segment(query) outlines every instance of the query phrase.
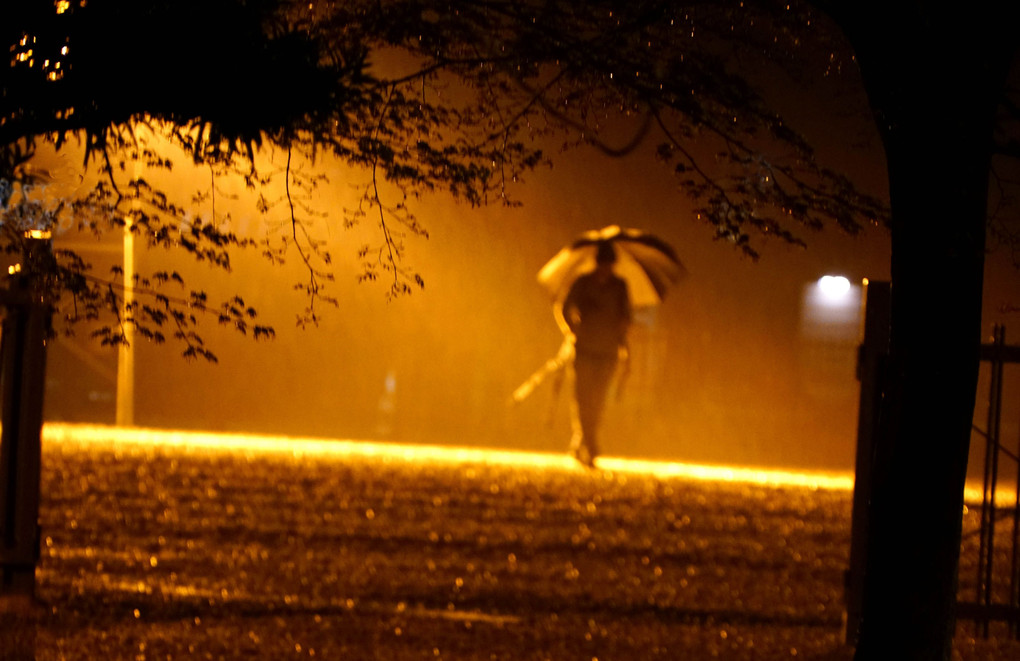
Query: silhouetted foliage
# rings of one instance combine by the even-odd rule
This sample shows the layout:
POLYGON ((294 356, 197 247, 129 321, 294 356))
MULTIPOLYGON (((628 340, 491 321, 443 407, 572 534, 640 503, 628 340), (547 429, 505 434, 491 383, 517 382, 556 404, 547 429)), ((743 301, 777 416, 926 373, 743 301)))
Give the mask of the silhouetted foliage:
MULTIPOLYGON (((179 250, 228 270, 233 249, 257 248, 274 261, 295 250, 306 266, 308 303, 298 323, 315 323, 320 302, 336 303, 327 290, 332 259, 308 229, 317 219, 302 203, 324 179, 291 165, 291 154, 310 162, 324 153, 372 171, 361 205, 343 219, 349 225, 369 218, 380 226, 381 244, 362 248, 364 279, 390 278, 392 295, 423 285, 422 277, 401 265, 403 233, 427 234, 404 200, 389 204, 379 192, 382 181, 395 185, 405 198, 424 190, 446 190, 474 204, 486 198, 494 165, 507 159, 534 164, 537 153, 521 144, 479 144, 443 134, 469 123, 454 109, 419 99, 412 85, 369 76, 367 22, 340 26, 305 3, 234 0, 138 3, 115 0, 27 2, 8 9, 0 33, 11 50, 9 66, 0 68, 0 177, 4 182, 4 251, 23 254, 24 230, 62 227, 97 233, 126 228, 152 245, 179 250), (262 211, 282 209, 291 232, 275 245, 223 231, 215 218, 205 218, 173 202, 167 194, 131 172, 131 162, 170 171, 175 164, 138 137, 147 131, 184 150, 214 176, 239 175, 255 190, 283 177, 287 192, 285 201, 263 198, 262 211), (65 149, 81 144, 86 168, 98 169, 103 175, 85 196, 43 207, 37 195, 49 177, 31 166, 31 157, 43 142, 65 149), (258 150, 271 145, 288 153, 285 172, 259 172, 255 164, 258 150)), ((164 327, 174 326, 173 337, 185 343, 185 355, 210 357, 195 329, 202 312, 255 337, 271 336, 272 329, 256 324, 249 308, 240 315, 232 304, 209 304, 204 293, 144 277, 129 283, 93 275, 80 255, 58 250, 47 294, 69 322, 112 313, 116 320, 98 331, 102 342, 124 342, 123 324, 133 323, 145 337, 161 342, 164 327), (150 304, 123 306, 125 286, 151 299, 150 304), (181 288, 177 295, 156 296, 166 283, 181 288)))
MULTIPOLYGON (((402 265, 404 233, 428 236, 407 200, 425 191, 445 190, 473 205, 493 201, 514 204, 510 185, 545 159, 540 146, 559 139, 565 147, 591 143, 609 154, 627 153, 647 138, 659 140, 658 154, 718 236, 756 258, 755 233, 803 245, 802 231, 834 223, 851 233, 885 218, 883 203, 857 191, 845 177, 816 163, 811 146, 767 105, 736 64, 748 53, 782 63, 802 45, 806 16, 764 2, 753 15, 733 1, 687 7, 677 3, 392 2, 301 3, 277 0, 135 3, 118 0, 28 2, 11 9, 0 33, 11 48, 11 65, 0 70, 3 107, 0 111, 1 178, 19 185, 31 182, 32 170, 24 165, 40 141, 83 144, 87 163, 105 175, 85 199, 69 201, 52 213, 74 216, 73 224, 93 233, 124 226, 153 245, 181 249, 197 258, 229 269, 231 249, 256 248, 275 261, 293 249, 306 264, 308 305, 298 323, 316 322, 319 303, 337 303, 328 291, 332 259, 309 230, 319 220, 300 201, 324 181, 289 164, 283 173, 256 171, 258 149, 272 145, 309 161, 325 153, 372 172, 360 205, 346 212, 343 223, 373 222, 379 226, 381 243, 358 248, 365 280, 389 279, 391 295, 423 286, 423 277, 402 265), (137 139, 143 129, 161 135, 216 175, 239 174, 255 189, 284 176, 288 192, 282 211, 291 226, 290 236, 274 246, 219 230, 216 220, 194 215, 127 170, 128 162, 172 170, 174 162, 137 139), (622 145, 612 145, 608 135, 620 122, 635 134, 622 145), (379 188, 384 181, 401 191, 393 201, 379 188)), ((131 320, 157 341, 169 319, 181 324, 174 335, 195 347, 194 302, 186 289, 151 303, 167 316, 134 311, 104 332, 104 342, 124 341, 118 325, 131 320)), ((60 281, 82 306, 68 317, 115 310, 123 286, 148 287, 83 276, 84 262, 61 252, 57 261, 68 275, 60 281)), ((216 318, 240 329, 251 321, 227 314, 216 318)), ((8 250, 18 252, 17 238, 9 232, 8 250)))
POLYGON ((459 3, 455 14, 436 18, 434 32, 406 36, 404 43, 420 43, 419 52, 436 66, 450 67, 480 90, 478 115, 488 117, 494 135, 516 136, 537 126, 567 131, 571 139, 595 145, 610 154, 626 153, 647 138, 657 140, 659 158, 675 173, 680 188, 696 201, 698 217, 714 226, 717 237, 737 244, 746 254, 756 258, 753 235, 772 235, 802 245, 802 231, 834 223, 851 232, 886 219, 883 203, 857 191, 846 178, 816 162, 811 145, 761 97, 759 87, 769 79, 754 81, 740 64, 741 58, 757 58, 779 66, 791 63, 791 49, 802 63, 835 36, 812 24, 810 14, 769 3, 755 3, 755 12, 744 3, 683 3, 652 1, 636 3, 459 3), (601 137, 620 117, 633 119, 634 137, 620 146, 601 137), (449 34, 467 34, 463 42, 449 39, 449 34))

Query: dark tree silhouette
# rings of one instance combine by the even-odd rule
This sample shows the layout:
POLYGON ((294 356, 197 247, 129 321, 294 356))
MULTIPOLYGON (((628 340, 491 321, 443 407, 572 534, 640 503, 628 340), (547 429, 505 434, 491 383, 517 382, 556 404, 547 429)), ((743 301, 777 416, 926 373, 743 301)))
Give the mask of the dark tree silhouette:
MULTIPOLYGON (((888 159, 892 216, 892 309, 889 369, 875 464, 878 473, 871 501, 871 543, 868 554, 864 612, 857 658, 948 659, 953 631, 964 484, 978 373, 984 257, 988 224, 989 175, 996 137, 997 108, 1010 109, 1005 84, 1020 41, 1013 29, 1018 16, 1014 3, 979 3, 964 10, 937 2, 890 7, 876 3, 832 3, 827 3, 855 49, 888 159)), ((998 123, 1003 148, 1011 141, 1008 122, 998 123)))
MULTIPOLYGON (((520 143, 471 142, 456 127, 469 124, 453 109, 420 98, 413 86, 382 80, 369 74, 367 30, 379 27, 365 17, 340 26, 307 3, 269 0, 193 0, 138 3, 120 0, 54 2, 35 0, 5 8, 0 36, 11 52, 8 66, 0 67, 0 204, 4 214, 0 244, 8 254, 23 255, 26 229, 76 228, 84 232, 131 231, 151 245, 178 250, 229 270, 232 250, 259 249, 273 261, 295 252, 306 267, 308 306, 298 317, 299 323, 317 322, 320 303, 336 303, 328 291, 331 258, 309 229, 318 220, 303 204, 323 182, 322 176, 290 165, 293 161, 313 162, 323 154, 373 172, 361 205, 333 223, 377 222, 381 236, 380 245, 360 247, 365 279, 391 278, 390 293, 408 292, 423 280, 401 264, 403 233, 424 234, 405 198, 438 188, 476 205, 490 192, 493 168, 508 159, 527 168, 537 154, 520 143), (282 178, 287 197, 283 204, 259 201, 287 230, 274 245, 225 231, 217 218, 195 212, 128 167, 133 162, 158 170, 173 170, 175 163, 139 135, 154 135, 208 169, 212 177, 239 176, 256 192, 282 178), (33 169, 31 158, 43 144, 84 150, 83 172, 99 171, 98 181, 86 194, 47 205, 35 194, 49 174, 33 169), (259 149, 271 146, 288 154, 284 172, 260 171, 256 164, 259 149), (395 203, 379 192, 383 180, 401 192, 395 203)), ((48 296, 66 321, 101 320, 96 334, 105 344, 126 342, 125 323, 152 340, 174 339, 184 345, 184 356, 216 359, 198 333, 200 317, 207 316, 259 338, 273 333, 239 295, 215 303, 202 291, 190 290, 178 273, 156 272, 123 283, 122 273, 94 274, 79 253, 58 249, 43 280, 48 296), (137 296, 125 305, 127 287, 137 296)))
MULTIPOLYGON (((382 251, 366 249, 366 277, 392 276, 394 292, 411 288, 421 278, 401 265, 398 228, 424 233, 403 199, 387 204, 376 183, 387 178, 407 194, 442 188, 471 203, 512 200, 512 183, 544 158, 537 144, 594 145, 611 155, 630 152, 645 140, 657 140, 657 154, 716 234, 754 259, 758 237, 774 236, 799 245, 816 229, 833 226, 852 233, 873 225, 892 230, 892 343, 872 506, 874 523, 858 658, 948 659, 952 635, 964 480, 977 378, 985 236, 1011 238, 1009 226, 987 220, 992 148, 1016 152, 1016 105, 1009 103, 1003 87, 1017 47, 1015 3, 889 3, 872 0, 735 1, 597 0, 584 3, 553 0, 367 0, 336 3, 240 0, 134 3, 118 0, 70 0, 59 15, 49 1, 9 9, 0 34, 11 47, 11 66, 0 70, 2 177, 16 184, 0 202, 13 209, 31 172, 23 164, 39 141, 85 140, 89 159, 107 175, 90 197, 58 211, 99 218, 84 225, 142 227, 151 241, 229 265, 229 250, 247 245, 247 239, 219 232, 214 222, 196 222, 182 233, 179 214, 144 183, 119 174, 120 157, 162 163, 133 140, 132 126, 151 123, 217 173, 242 172, 256 186, 271 174, 256 171, 254 154, 265 144, 310 157, 324 152, 374 172, 365 196, 383 234, 382 251), (890 204, 861 193, 847 177, 819 162, 809 141, 767 103, 764 91, 782 78, 785 88, 842 67, 850 81, 860 80, 887 153, 890 204)), ((88 276, 74 255, 59 255, 55 286, 95 311, 118 308, 117 290, 88 276)), ((294 229, 291 245, 308 267, 309 320, 314 320, 316 301, 328 301, 329 257, 301 238, 308 222, 292 199, 288 221, 294 229)), ((181 315, 183 302, 207 307, 198 291, 180 301, 164 295, 132 318, 156 334, 167 316, 183 326, 178 336, 195 346, 194 318, 181 315)), ((227 302, 217 318, 245 329, 249 313, 241 301, 227 302)), ((286 182, 302 175, 287 167, 286 182)))

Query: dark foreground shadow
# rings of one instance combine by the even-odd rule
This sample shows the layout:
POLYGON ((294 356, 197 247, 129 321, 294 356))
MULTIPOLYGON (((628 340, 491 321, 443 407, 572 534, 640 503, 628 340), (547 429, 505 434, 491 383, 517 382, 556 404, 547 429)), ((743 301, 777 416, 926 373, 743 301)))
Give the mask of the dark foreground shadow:
POLYGON ((34 661, 38 627, 44 616, 45 611, 43 606, 26 597, 1 596, 0 601, 0 659, 7 661, 34 661))
POLYGON ((670 607, 588 601, 508 599, 506 594, 458 600, 456 604, 427 595, 360 595, 357 600, 326 603, 233 599, 219 600, 172 597, 164 594, 83 594, 36 606, 32 613, 7 614, 10 634, 1 638, 0 659, 35 660, 36 644, 42 661, 48 661, 55 645, 116 647, 147 641, 150 651, 187 656, 189 645, 215 650, 214 658, 276 658, 264 639, 292 636, 303 641, 317 638, 321 656, 331 644, 348 658, 357 658, 371 646, 375 657, 400 661, 413 658, 417 650, 443 649, 451 659, 471 660, 485 658, 545 658, 552 652, 561 658, 631 659, 643 654, 649 658, 699 658, 699 641, 719 642, 719 631, 730 631, 730 653, 717 658, 766 660, 790 654, 791 645, 778 647, 768 639, 776 632, 797 648, 797 658, 819 661, 851 661, 853 651, 839 646, 841 622, 830 617, 670 607), (249 632, 259 633, 263 640, 257 647, 232 647, 242 637, 247 645, 249 632), (755 641, 745 649, 733 640, 739 635, 755 641), (529 650, 543 654, 530 657, 529 650))

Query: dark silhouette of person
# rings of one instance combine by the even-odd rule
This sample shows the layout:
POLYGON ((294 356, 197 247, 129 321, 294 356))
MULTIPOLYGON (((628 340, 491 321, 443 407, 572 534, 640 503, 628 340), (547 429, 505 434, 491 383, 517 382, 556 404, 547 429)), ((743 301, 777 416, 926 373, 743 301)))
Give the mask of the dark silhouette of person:
POLYGON ((593 467, 600 450, 598 432, 609 388, 619 363, 627 354, 627 334, 631 321, 629 296, 626 282, 614 273, 613 266, 617 260, 615 250, 610 242, 600 242, 597 248, 595 270, 580 276, 572 285, 562 304, 555 308, 556 319, 568 341, 574 345, 573 359, 570 364, 574 383, 574 396, 571 407, 572 419, 572 436, 569 449, 572 456, 587 467, 593 467))

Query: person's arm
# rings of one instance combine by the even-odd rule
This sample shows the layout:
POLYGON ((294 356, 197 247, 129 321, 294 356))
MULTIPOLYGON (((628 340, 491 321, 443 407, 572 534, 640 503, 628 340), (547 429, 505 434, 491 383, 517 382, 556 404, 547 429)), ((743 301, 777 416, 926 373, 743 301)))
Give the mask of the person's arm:
POLYGON ((576 292, 576 284, 571 287, 563 301, 554 305, 554 317, 556 322, 564 336, 572 342, 575 340, 578 320, 575 302, 576 292))
POLYGON ((556 323, 565 337, 572 336, 573 332, 566 318, 564 311, 564 302, 557 302, 554 306, 553 312, 556 323))

